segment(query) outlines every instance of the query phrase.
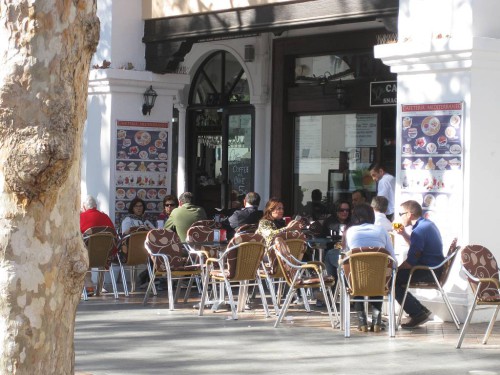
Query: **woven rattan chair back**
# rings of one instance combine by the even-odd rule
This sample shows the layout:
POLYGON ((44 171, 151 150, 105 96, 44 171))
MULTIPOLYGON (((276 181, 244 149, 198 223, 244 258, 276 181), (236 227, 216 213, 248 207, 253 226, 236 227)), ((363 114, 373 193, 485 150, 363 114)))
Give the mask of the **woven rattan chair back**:
POLYGON ((387 294, 386 285, 387 254, 373 252, 375 253, 360 253, 351 255, 350 260, 350 280, 351 292, 353 295, 376 296, 387 294))
POLYGON ((95 227, 92 227, 86 230, 83 234, 84 243, 88 251, 89 261, 89 268, 108 267, 113 257, 117 250, 117 238, 115 229, 111 227, 99 226, 95 227))
POLYGON ((263 237, 260 234, 245 233, 237 235, 228 243, 228 248, 239 245, 237 249, 229 252, 226 258, 228 274, 228 279, 232 281, 247 280, 255 279, 256 271, 260 264, 264 255, 265 247, 265 242, 263 237))
POLYGON ((87 240, 87 246, 89 262, 89 268, 96 268, 107 267, 109 254, 113 252, 115 241, 115 236, 111 233, 101 232, 103 233, 92 234, 87 240))
POLYGON ((131 233, 127 240, 127 259, 124 265, 131 266, 141 265, 146 263, 148 259, 148 253, 145 247, 145 242, 148 232, 146 231, 136 231, 138 232, 131 233))
POLYGON ((344 271, 349 280, 349 290, 352 295, 359 295, 372 296, 387 295, 390 288, 391 276, 391 272, 393 265, 393 261, 387 257, 391 254, 385 248, 379 247, 364 247, 360 248, 353 248, 348 252, 349 258, 349 262, 343 263, 344 271), (383 256, 376 256, 363 258, 363 254, 382 254, 383 256), (359 289, 370 288, 374 289, 369 293, 360 292, 359 289), (365 272, 370 272, 370 277, 361 274, 365 272), (370 286, 369 278, 372 278, 374 285, 370 286), (351 265, 352 260, 357 264, 351 265), (377 290, 374 295, 373 290, 377 290))

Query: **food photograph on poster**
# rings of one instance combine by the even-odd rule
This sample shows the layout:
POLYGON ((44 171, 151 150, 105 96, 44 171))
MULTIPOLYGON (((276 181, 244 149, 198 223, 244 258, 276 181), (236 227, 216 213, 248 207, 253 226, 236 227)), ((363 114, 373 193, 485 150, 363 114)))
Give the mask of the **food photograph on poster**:
POLYGON ((147 123, 131 122, 118 122, 116 137, 116 152, 115 191, 115 222, 118 226, 127 211, 131 200, 137 197, 146 202, 146 215, 154 221, 163 208, 161 200, 167 195, 168 163, 168 123, 147 123))

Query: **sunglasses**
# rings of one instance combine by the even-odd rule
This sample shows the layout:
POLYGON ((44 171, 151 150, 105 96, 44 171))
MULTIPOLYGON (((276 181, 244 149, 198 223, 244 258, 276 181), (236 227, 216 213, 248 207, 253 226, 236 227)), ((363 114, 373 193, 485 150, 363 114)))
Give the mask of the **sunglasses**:
POLYGON ((168 204, 168 203, 163 206, 165 207, 175 207, 178 205, 174 204, 168 204))
POLYGON ((340 209, 336 212, 350 212, 350 209, 340 209))

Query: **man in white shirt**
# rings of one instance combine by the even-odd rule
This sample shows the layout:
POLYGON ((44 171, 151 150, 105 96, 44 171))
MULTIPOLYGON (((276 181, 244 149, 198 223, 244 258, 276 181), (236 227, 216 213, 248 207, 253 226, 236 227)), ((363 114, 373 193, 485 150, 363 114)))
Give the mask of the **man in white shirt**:
POLYGON ((388 219, 385 214, 387 210, 388 204, 388 199, 382 196, 377 196, 372 199, 371 206, 373 208, 375 216, 375 220, 374 224, 383 227, 387 232, 392 232, 392 223, 388 219))
POLYGON ((375 162, 369 167, 369 171, 372 178, 377 184, 377 196, 384 196, 388 201, 388 207, 385 213, 388 219, 391 221, 393 220, 394 212, 395 186, 395 177, 386 172, 384 167, 380 164, 375 162))

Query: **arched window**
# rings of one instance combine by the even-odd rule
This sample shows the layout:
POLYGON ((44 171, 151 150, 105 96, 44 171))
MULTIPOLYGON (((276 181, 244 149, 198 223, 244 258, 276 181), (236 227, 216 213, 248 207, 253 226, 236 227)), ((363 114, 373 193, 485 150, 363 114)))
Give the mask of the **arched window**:
POLYGON ((242 104, 249 103, 250 95, 246 74, 243 68, 234 56, 225 51, 217 51, 212 54, 204 61, 199 69, 196 73, 190 93, 189 104, 194 105, 219 106, 234 104, 242 104))
POLYGON ((215 209, 225 208, 229 211, 236 209, 237 197, 245 194, 253 189, 254 166, 254 109, 250 102, 250 93, 246 73, 236 58, 227 51, 216 51, 207 57, 200 66, 194 77, 189 96, 188 125, 186 136, 188 172, 188 188, 196 194, 199 204, 203 206, 209 216, 219 211, 215 209))

